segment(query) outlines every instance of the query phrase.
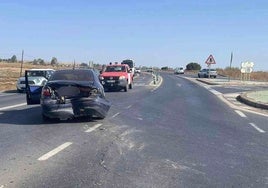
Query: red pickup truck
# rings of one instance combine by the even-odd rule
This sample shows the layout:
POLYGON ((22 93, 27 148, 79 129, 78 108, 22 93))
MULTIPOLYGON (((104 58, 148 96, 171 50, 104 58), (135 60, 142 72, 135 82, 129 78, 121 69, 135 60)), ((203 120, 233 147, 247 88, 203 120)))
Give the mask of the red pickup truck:
POLYGON ((101 73, 99 77, 104 89, 108 90, 111 89, 117 89, 121 90, 124 89, 125 93, 126 91, 127 93, 128 89, 132 89, 133 85, 133 75, 131 72, 131 70, 128 65, 124 64, 109 64, 111 65, 107 65, 106 67, 101 73))

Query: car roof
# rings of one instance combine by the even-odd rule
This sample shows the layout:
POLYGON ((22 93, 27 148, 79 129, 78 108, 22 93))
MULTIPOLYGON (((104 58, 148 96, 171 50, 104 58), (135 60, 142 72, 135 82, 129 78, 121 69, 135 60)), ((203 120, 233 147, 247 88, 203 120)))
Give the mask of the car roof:
POLYGON ((53 69, 30 69, 30 71, 51 71, 49 70, 54 71, 54 69, 53 69))

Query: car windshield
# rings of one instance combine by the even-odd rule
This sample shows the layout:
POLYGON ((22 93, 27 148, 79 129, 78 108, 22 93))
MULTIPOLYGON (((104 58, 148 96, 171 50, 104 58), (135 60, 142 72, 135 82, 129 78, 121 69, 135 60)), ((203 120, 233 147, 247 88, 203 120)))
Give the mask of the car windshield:
POLYGON ((125 72, 126 68, 125 66, 107 66, 105 72, 125 72))
POLYGON ((69 71, 57 71, 51 76, 50 81, 61 80, 78 81, 90 81, 90 82, 94 81, 94 77, 92 72, 90 71, 82 71, 76 70, 73 70, 69 71))
POLYGON ((44 71, 28 71, 28 76, 31 77, 45 77, 46 76, 46 72, 44 71))

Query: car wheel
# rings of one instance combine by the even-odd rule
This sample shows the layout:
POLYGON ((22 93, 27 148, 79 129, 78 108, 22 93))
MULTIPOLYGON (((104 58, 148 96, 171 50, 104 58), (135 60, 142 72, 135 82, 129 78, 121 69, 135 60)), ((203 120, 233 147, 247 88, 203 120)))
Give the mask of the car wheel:
POLYGON ((124 87, 124 91, 127 92, 128 90, 128 85, 127 85, 124 87))
POLYGON ((132 89, 133 87, 132 83, 130 84, 129 85, 129 89, 132 89))
POLYGON ((18 94, 19 93, 22 93, 23 91, 24 90, 17 89, 18 94))
POLYGON ((45 115, 43 114, 42 113, 42 118, 44 122, 46 122, 51 121, 51 119, 45 115))
POLYGON ((33 104, 32 100, 27 96, 29 95, 26 95, 27 106, 28 105, 29 105, 33 104))
POLYGON ((200 78, 200 75, 198 73, 198 78, 200 78))

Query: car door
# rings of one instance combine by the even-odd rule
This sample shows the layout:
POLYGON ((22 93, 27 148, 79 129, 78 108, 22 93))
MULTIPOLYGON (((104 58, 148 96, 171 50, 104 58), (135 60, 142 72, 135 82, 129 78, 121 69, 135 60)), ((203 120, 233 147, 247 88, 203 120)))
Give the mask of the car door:
POLYGON ((27 105, 40 104, 41 93, 42 91, 43 86, 30 85, 28 79, 29 74, 30 70, 25 70, 25 81, 26 93, 26 97, 27 105))

